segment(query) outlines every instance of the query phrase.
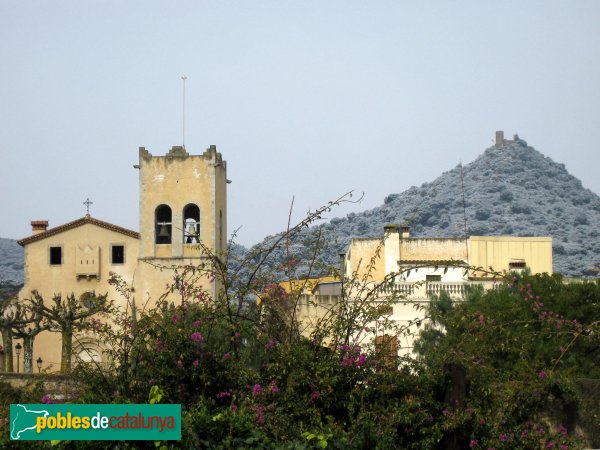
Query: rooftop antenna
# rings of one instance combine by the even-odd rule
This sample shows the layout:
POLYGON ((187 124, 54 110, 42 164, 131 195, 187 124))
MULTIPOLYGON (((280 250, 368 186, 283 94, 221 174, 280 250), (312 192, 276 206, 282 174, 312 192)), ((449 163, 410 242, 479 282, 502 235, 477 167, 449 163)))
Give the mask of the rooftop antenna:
POLYGON ((460 161, 460 167, 461 185, 462 195, 463 209, 464 231, 466 249, 467 261, 469 260, 468 243, 468 230, 467 226, 466 205, 465 194, 464 183, 463 168, 462 161, 460 161))
POLYGON ((188 77, 184 74, 181 78, 183 83, 183 91, 182 100, 183 98, 182 107, 182 119, 183 124, 182 137, 182 145, 185 150, 185 86, 187 78, 188 77))

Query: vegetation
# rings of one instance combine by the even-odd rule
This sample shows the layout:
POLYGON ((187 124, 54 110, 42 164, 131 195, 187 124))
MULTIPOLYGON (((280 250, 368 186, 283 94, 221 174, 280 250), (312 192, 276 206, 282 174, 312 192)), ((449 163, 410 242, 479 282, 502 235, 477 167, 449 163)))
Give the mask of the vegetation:
MULTIPOLYGON (((345 196, 315 212, 272 242, 237 261, 205 251, 213 264, 181 267, 174 274, 173 285, 156 306, 133 317, 127 308, 111 313, 116 326, 91 328, 112 349, 109 364, 81 363, 73 370, 83 389, 74 401, 84 403, 181 403, 183 410, 182 442, 116 442, 117 448, 356 448, 447 449, 480 448, 564 449, 598 445, 598 403, 588 401, 598 389, 600 348, 599 333, 600 283, 565 284, 560 276, 512 274, 494 290, 471 290, 463 301, 454 303, 444 293, 432 301, 427 313, 432 322, 423 328, 416 344, 417 355, 391 362, 385 351, 367 343, 365 335, 373 332, 374 322, 400 337, 412 332, 416 323, 396 325, 380 318, 388 303, 403 300, 392 296, 374 303, 379 286, 368 284, 368 276, 345 279, 341 299, 316 325, 308 336, 302 335, 296 313, 306 282, 298 277, 298 267, 319 270, 314 253, 292 245, 292 238, 335 205, 349 200, 345 196), (218 298, 210 298, 197 280, 209 276, 222 286, 218 298), (267 263, 276 254, 286 255, 275 276, 267 263), (289 281, 290 290, 273 281, 283 273, 289 281)), ((106 442, 57 442, 56 448, 105 448, 106 442)), ((128 299, 132 294, 127 281, 113 275, 110 282, 128 299)), ((26 400, 27 392, 14 392, 0 385, 12 397, 26 400)), ((318 249, 324 236, 317 234, 311 248, 318 249)), ((0 421, 6 439, 6 421, 0 421)))

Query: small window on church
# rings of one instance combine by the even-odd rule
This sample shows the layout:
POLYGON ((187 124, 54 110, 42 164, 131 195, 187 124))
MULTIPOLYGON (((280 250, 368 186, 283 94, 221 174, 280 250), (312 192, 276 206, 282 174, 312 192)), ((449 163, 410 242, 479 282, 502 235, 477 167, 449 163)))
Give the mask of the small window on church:
POLYGON ((200 211, 198 206, 194 204, 189 204, 184 207, 183 212, 183 227, 184 233, 183 240, 184 244, 190 244, 199 243, 200 239, 200 211))
POLYGON ((51 247, 50 248, 50 265, 61 265, 62 263, 62 247, 60 246, 53 246, 51 247))
POLYGON ((157 206, 155 214, 155 240, 156 244, 171 244, 172 240, 172 215, 171 208, 165 204, 157 206))
POLYGON ((114 264, 124 264, 124 245, 112 245, 111 248, 111 263, 114 264))

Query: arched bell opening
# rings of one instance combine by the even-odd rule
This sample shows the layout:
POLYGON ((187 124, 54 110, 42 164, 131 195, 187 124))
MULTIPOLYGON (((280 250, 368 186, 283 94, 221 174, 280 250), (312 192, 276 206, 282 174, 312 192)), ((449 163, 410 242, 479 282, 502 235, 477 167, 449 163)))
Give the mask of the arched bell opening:
POLYGON ((183 237, 183 244, 194 244, 200 242, 200 210, 198 206, 194 204, 189 204, 184 207, 183 212, 183 228, 184 232, 183 237))
POLYGON ((155 213, 155 240, 156 244, 171 244, 172 240, 172 213, 171 208, 167 205, 162 204, 157 207, 155 213))

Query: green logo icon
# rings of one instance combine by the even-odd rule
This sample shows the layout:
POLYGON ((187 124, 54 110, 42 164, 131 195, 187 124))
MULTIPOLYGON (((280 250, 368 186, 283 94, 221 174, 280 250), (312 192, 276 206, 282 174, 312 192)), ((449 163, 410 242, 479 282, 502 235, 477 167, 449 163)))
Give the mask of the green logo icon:
POLYGON ((152 440, 156 441, 181 439, 181 405, 151 404, 94 404, 90 405, 68 404, 11 404, 10 409, 10 440, 152 440))

